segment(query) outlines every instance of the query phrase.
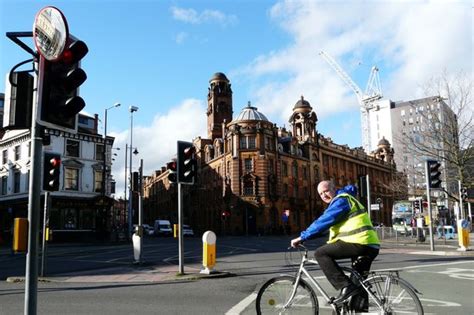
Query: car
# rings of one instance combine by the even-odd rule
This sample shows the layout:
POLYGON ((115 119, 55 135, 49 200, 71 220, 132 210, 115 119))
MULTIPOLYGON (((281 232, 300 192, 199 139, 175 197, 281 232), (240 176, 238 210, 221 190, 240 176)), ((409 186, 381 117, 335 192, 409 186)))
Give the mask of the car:
POLYGON ((194 232, 192 228, 188 225, 183 224, 183 236, 194 236, 194 232))
POLYGON ((154 227, 154 231, 155 235, 162 236, 171 236, 173 233, 173 229, 172 231, 171 225, 169 220, 155 220, 154 227))
POLYGON ((154 228, 147 224, 143 224, 142 226, 143 226, 145 236, 146 235, 153 236, 154 234, 154 228))
MULTIPOLYGON (((146 236, 154 235, 154 230, 151 226, 147 224, 143 224, 142 226, 143 230, 143 235, 146 236)), ((133 228, 134 233, 137 229, 138 225, 136 224, 135 225, 134 223, 133 228)))

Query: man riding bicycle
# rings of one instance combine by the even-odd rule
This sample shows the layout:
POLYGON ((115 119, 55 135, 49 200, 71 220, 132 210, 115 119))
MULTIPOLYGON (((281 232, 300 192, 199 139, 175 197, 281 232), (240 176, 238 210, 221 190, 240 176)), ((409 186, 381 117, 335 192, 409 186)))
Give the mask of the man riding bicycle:
POLYGON ((300 237, 291 240, 291 246, 295 247, 302 242, 319 236, 329 229, 330 233, 328 242, 318 248, 315 252, 315 258, 324 274, 335 289, 341 290, 339 295, 332 301, 337 304, 358 293, 358 285, 354 284, 344 273, 336 262, 337 259, 352 258, 353 268, 363 276, 367 275, 372 262, 379 253, 380 243, 377 234, 372 225, 369 215, 363 206, 355 197, 357 190, 355 186, 349 185, 337 191, 332 181, 321 181, 317 188, 322 201, 329 205, 322 215, 311 224, 306 230, 301 232, 300 237), (357 260, 361 256, 367 257, 363 260, 357 260))

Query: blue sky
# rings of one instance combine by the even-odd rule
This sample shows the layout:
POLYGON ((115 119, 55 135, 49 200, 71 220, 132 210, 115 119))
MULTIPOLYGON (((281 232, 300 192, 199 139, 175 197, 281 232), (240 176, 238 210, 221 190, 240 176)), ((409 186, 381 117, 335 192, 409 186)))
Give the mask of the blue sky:
MULTIPOLYGON (((113 1, 48 1, 0 0, 0 91, 4 91, 6 73, 14 65, 30 57, 4 35, 7 31, 31 31, 36 12, 47 5, 57 6, 66 16, 71 33, 87 43, 90 51, 81 65, 89 77, 80 90, 87 104, 84 112, 103 116, 104 109, 119 101, 123 106, 108 111, 107 133, 116 137, 116 146, 121 148, 112 170, 120 192, 123 186, 124 148, 129 139, 130 120, 128 110, 129 105, 139 106, 139 111, 134 114, 134 144, 140 153, 135 160, 144 159, 145 174, 158 169, 174 154, 177 140, 190 140, 197 136, 206 137, 206 97, 209 78, 216 72, 224 72, 231 81, 234 94, 234 117, 249 101, 278 126, 287 126, 292 107, 303 95, 311 104, 318 117, 318 131, 339 143, 353 147, 361 145, 359 107, 356 96, 318 54, 321 49, 330 54, 364 91, 373 64, 379 66, 383 97, 394 100, 407 100, 424 96, 421 86, 431 77, 445 71, 452 73, 462 70, 472 74, 472 10, 470 1, 274 1, 267 0, 215 1, 133 1, 129 0, 113 1)), ((32 46, 32 40, 27 38, 26 42, 32 46)), ((98 130, 103 133, 103 124, 98 130)))

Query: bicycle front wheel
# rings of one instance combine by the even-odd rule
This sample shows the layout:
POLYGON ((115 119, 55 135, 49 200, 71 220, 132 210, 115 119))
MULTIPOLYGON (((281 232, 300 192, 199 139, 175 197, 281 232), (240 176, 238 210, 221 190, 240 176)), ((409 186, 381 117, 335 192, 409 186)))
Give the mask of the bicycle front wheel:
POLYGON ((292 294, 296 278, 292 276, 280 276, 268 280, 261 288, 258 293, 256 301, 256 309, 258 315, 265 314, 318 314, 318 302, 316 294, 310 285, 301 278, 298 284, 297 290, 295 295, 286 308, 284 308, 292 294))
POLYGON ((417 295, 409 285, 402 279, 385 275, 377 275, 367 279, 365 282, 377 299, 377 301, 369 295, 368 309, 369 313, 380 312, 380 308, 376 302, 380 303, 386 314, 394 315, 397 314, 424 314, 422 305, 417 295))

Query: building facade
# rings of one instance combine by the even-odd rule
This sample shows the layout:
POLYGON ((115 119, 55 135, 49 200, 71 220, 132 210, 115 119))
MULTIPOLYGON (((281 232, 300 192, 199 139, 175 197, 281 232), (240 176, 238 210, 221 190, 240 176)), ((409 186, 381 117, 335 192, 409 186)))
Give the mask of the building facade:
MULTIPOLYGON (((317 192, 317 184, 324 179, 332 180, 338 187, 357 183, 360 176, 370 175, 371 203, 379 203, 382 210, 370 212, 374 221, 390 224, 393 193, 391 183, 396 174, 390 145, 376 156, 367 156, 361 148, 352 149, 345 145, 339 145, 317 132, 318 117, 309 102, 302 97, 295 103, 289 122, 292 127, 288 130, 277 126, 250 103, 233 119, 232 91, 230 82, 223 73, 216 73, 209 82, 207 116, 208 136, 205 140, 199 136, 192 141, 197 149, 198 165, 197 185, 183 186, 184 221, 200 233, 210 229, 221 234, 265 234, 301 231, 325 210, 317 192)), ((168 182, 166 169, 162 168, 144 179, 144 199, 145 221, 150 223, 156 219, 167 219, 177 223, 177 188, 168 182)))
MULTIPOLYGON (((442 184, 445 189, 452 193, 456 192, 458 189, 454 168, 444 159, 446 154, 451 148, 446 148, 446 143, 457 143, 457 135, 453 133, 453 129, 447 127, 452 123, 457 121, 454 113, 440 97, 430 97, 411 101, 395 103, 391 111, 392 117, 393 145, 396 150, 394 158, 397 165, 398 170, 407 174, 407 180, 409 192, 413 197, 425 195, 426 189, 425 162, 429 159, 433 159, 442 162, 442 184), (417 144, 421 144, 421 149, 419 149, 417 144)), ((439 196, 438 192, 434 193, 439 196)))
MULTIPOLYGON (((53 241, 104 238, 111 229, 112 222, 110 210, 114 200, 110 198, 111 188, 111 177, 107 178, 105 192, 102 179, 104 160, 108 171, 111 167, 111 150, 114 140, 113 136, 105 138, 97 132, 98 116, 91 117, 79 113, 78 122, 78 133, 70 133, 52 129, 45 129, 43 152, 57 153, 61 155, 60 185, 59 190, 50 193, 49 227, 53 234, 53 241)), ((14 218, 20 217, 28 218, 29 177, 32 157, 30 130, 10 130, 5 133, 0 141, 0 150, 2 157, 0 168, 1 189, 0 194, 0 228, 3 238, 9 239, 14 218)), ((41 191, 41 204, 44 204, 45 192, 41 191)))
MULTIPOLYGON (((438 95, 414 100, 394 102, 389 100, 378 100, 369 113, 370 117, 371 146, 376 147, 375 139, 385 139, 392 144, 394 151, 394 158, 397 170, 406 174, 409 196, 415 198, 423 196, 426 192, 425 161, 431 159, 443 161, 442 174, 443 187, 452 194, 458 190, 456 181, 455 168, 444 160, 444 155, 453 148, 446 148, 446 143, 457 143, 457 137, 455 127, 457 118, 450 107, 438 95)), ((435 192, 436 197, 441 197, 441 193, 435 192)))

